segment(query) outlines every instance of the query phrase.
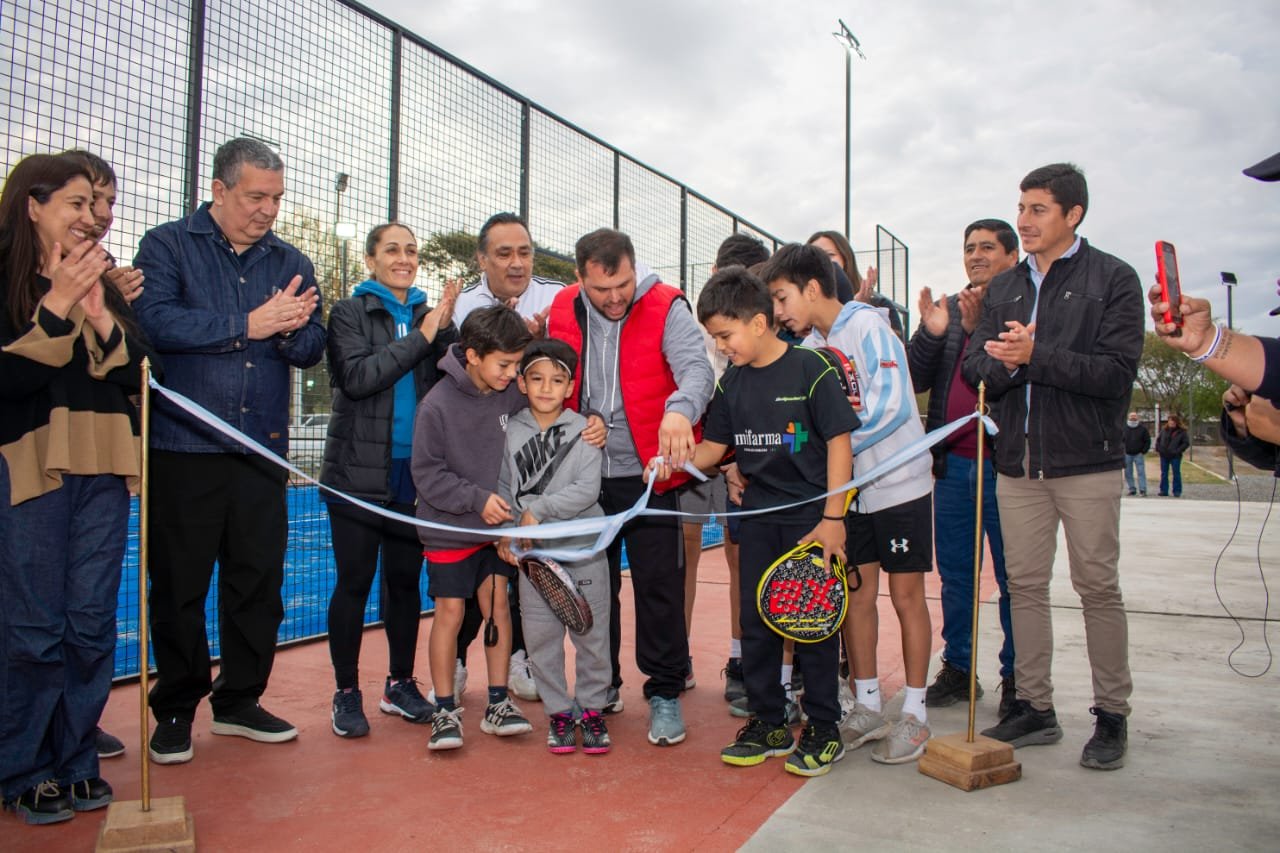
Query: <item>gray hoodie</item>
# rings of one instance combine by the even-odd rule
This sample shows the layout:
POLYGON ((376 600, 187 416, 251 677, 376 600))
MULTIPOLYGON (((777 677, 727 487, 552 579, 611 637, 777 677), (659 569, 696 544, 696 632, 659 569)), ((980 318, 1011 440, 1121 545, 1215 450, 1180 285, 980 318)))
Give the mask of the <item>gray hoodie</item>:
MULTIPOLYGON (((622 328, 629 314, 616 321, 610 320, 592 306, 583 289, 579 296, 585 304, 587 321, 583 346, 587 356, 580 397, 582 411, 599 413, 609 428, 603 463, 603 477, 639 476, 648 460, 640 460, 625 416, 619 380, 619 342, 622 328)), ((701 331, 686 302, 678 302, 669 310, 660 346, 678 387, 666 400, 665 411, 677 411, 696 425, 705 411, 715 388, 714 374, 707 356, 701 331)), ((644 297, 660 279, 644 264, 636 264, 637 289, 634 302, 644 297)))
MULTIPOLYGON (((466 371, 459 344, 453 344, 438 363, 444 375, 419 404, 414 431, 411 471, 418 498, 416 516, 421 519, 473 529, 489 528, 480 515, 490 495, 497 492, 509 415, 528 405, 514 380, 501 392, 481 393, 466 371)), ((483 543, 484 536, 447 533, 419 528, 419 538, 430 550, 449 550, 483 543)))
MULTIPOLYGON (((579 414, 566 408, 545 432, 538 424, 532 411, 526 408, 513 415, 508 421, 504 459, 499 479, 499 495, 510 504, 517 524, 526 509, 541 523, 603 516, 603 512, 598 503, 601 479, 601 451, 580 439, 587 420, 579 414)), ((594 542, 594 535, 555 541, 554 547, 580 547, 594 542)))

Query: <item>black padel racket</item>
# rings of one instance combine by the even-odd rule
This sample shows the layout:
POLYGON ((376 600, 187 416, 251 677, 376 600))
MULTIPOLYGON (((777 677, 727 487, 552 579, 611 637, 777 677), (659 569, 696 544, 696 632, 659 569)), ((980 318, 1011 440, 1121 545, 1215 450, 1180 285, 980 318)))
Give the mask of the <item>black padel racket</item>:
POLYGON ((822 546, 815 541, 795 547, 775 561, 764 573, 757 588, 757 609, 764 623, 781 636, 802 643, 816 643, 828 638, 839 630, 847 611, 847 581, 843 561, 833 555, 830 568, 824 563, 822 546))
POLYGON ((531 584, 539 593, 553 613, 569 630, 577 634, 584 634, 593 627, 593 616, 589 604, 579 592, 573 579, 559 564, 548 558, 525 556, 519 560, 519 567, 525 574, 531 584))

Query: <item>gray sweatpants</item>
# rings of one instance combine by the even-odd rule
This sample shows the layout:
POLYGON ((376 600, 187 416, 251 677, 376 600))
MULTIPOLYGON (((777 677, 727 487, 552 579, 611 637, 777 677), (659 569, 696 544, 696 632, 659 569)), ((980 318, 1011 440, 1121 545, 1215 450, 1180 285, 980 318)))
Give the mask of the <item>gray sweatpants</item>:
POLYGON ((578 589, 590 606, 593 617, 593 628, 583 635, 568 632, 523 573, 518 572, 524 640, 536 683, 547 715, 570 712, 575 698, 582 709, 603 709, 612 675, 609 641, 610 588, 607 562, 602 553, 596 559, 562 566, 575 580, 578 589), (575 697, 570 697, 566 679, 564 635, 570 635, 576 655, 575 697))

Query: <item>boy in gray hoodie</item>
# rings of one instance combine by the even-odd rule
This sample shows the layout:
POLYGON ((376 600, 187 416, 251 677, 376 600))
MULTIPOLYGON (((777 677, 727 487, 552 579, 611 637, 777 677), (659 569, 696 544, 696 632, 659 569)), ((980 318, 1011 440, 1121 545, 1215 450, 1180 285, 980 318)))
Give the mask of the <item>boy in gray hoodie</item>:
MULTIPOLYGON (((567 343, 547 338, 530 344, 521 361, 519 389, 526 394, 530 406, 513 415, 507 427, 505 460, 499 478, 499 494, 522 526, 604 515, 597 501, 600 492, 601 451, 581 439, 587 422, 582 415, 564 408, 564 401, 573 391, 577 355, 567 343)), ((565 677, 564 627, 522 572, 519 577, 524 637, 536 681, 550 719, 547 748, 554 754, 572 753, 577 748, 573 704, 581 708, 583 751, 588 754, 608 753, 611 743, 602 712, 612 675, 609 644, 610 589, 607 559, 601 552, 585 560, 563 565, 592 610, 593 627, 583 635, 570 634, 576 653, 574 696, 569 695, 565 677)), ((589 536, 557 542, 562 547, 591 545, 595 537, 589 536)), ((506 539, 499 544, 499 553, 511 563, 517 562, 506 539)))
POLYGON ((427 563, 429 590, 436 606, 429 641, 430 666, 437 708, 431 718, 432 732, 428 746, 432 751, 462 747, 462 728, 454 688, 457 631, 462 620, 465 600, 475 596, 487 621, 485 651, 489 685, 488 702, 480 731, 501 736, 527 733, 533 729, 508 696, 507 683, 511 638, 507 591, 514 570, 498 556, 493 536, 485 537, 483 529, 512 521, 511 506, 496 493, 509 417, 524 406, 524 400, 513 382, 523 351, 532 338, 523 319, 504 305, 473 311, 463 323, 458 340, 438 363, 444 375, 419 404, 414 430, 411 471, 418 498, 416 516, 421 519, 480 532, 458 533, 419 528, 427 563))

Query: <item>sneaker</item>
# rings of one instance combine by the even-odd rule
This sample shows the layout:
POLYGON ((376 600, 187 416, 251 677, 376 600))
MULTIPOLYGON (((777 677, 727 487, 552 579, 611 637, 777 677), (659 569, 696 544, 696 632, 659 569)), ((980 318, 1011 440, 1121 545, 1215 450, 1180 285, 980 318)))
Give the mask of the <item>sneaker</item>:
POLYGON ((607 714, 617 714, 622 712, 624 708, 624 703, 618 687, 610 686, 607 690, 605 703, 602 709, 602 713, 607 714))
POLYGON ((902 716, 900 720, 893 724, 887 737, 880 740, 871 751, 872 760, 884 764, 901 764, 915 761, 924 753, 926 744, 932 734, 929 727, 913 715, 908 713, 902 716))
POLYGON ((485 733, 506 737, 532 732, 532 725, 523 715, 518 707, 508 698, 499 702, 488 705, 480 725, 481 731, 485 733))
POLYGON ((853 691, 846 679, 840 679, 838 683, 838 700, 841 710, 840 725, 843 725, 848 718, 853 712, 856 705, 856 699, 853 691))
POLYGON ((850 749, 855 749, 870 741, 882 739, 890 733, 891 725, 879 712, 873 711, 864 704, 856 703, 851 712, 847 715, 839 726, 843 736, 845 745, 850 749))
POLYGON ((611 748, 611 740, 604 717, 600 712, 593 710, 585 710, 582 714, 581 721, 583 741, 583 753, 588 754, 603 754, 609 752, 611 748))
POLYGON ((996 726, 983 730, 980 734, 1011 744, 1016 748, 1029 745, 1047 745, 1061 741, 1063 734, 1052 708, 1042 711, 1035 710, 1027 700, 1016 699, 1009 713, 996 726))
POLYGON ((149 758, 157 764, 175 764, 189 762, 193 757, 191 731, 192 721, 177 716, 159 720, 149 742, 149 758))
POLYGON ((458 707, 450 710, 438 707, 431 718, 432 733, 427 746, 431 750, 448 750, 461 748, 463 744, 463 733, 460 715, 462 708, 458 707))
POLYGON ((690 655, 687 659, 687 665, 686 672, 684 677, 682 690, 689 690, 696 687, 696 681, 693 670, 692 658, 690 655))
POLYGON ((738 731, 734 742, 722 749, 721 758, 724 763, 736 766, 753 766, 763 763, 768 757, 789 755, 796 750, 796 741, 787 725, 774 726, 757 717, 752 717, 749 722, 738 731))
POLYGON ((124 754, 125 746, 120 739, 104 731, 101 727, 96 727, 95 732, 95 745, 97 754, 100 759, 117 757, 124 754))
MULTIPOLYGON (((791 726, 800 725, 805 719, 800 703, 789 699, 785 702, 786 725, 791 726)), ((753 716, 747 697, 743 697, 730 703, 729 708, 731 716, 742 718, 749 718, 753 716)))
POLYGON ((1017 697, 1016 690, 1015 680, 1013 676, 1006 676, 1001 678, 1001 697, 998 709, 998 719, 1004 719, 1012 709, 1017 697))
POLYGON ((1128 490, 1128 495, 1131 496, 1136 496, 1137 492, 1137 491, 1133 489, 1129 489, 1131 490, 1128 490))
POLYGON ((649 698, 650 712, 650 722, 648 739, 651 744, 661 746, 675 745, 683 741, 687 735, 682 715, 680 701, 677 697, 669 699, 657 696, 649 698))
POLYGON ((108 806, 113 800, 113 792, 111 786, 103 779, 99 777, 75 782, 70 787, 71 804, 74 811, 81 812, 96 810, 108 806))
MULTIPOLYGON (((931 708, 949 706, 959 701, 968 701, 969 691, 969 673, 954 667, 948 662, 944 660, 933 684, 926 689, 925 706, 931 708)), ((985 694, 980 684, 975 679, 975 698, 980 698, 985 694)))
POLYGON ((413 723, 429 723, 435 707, 422 696, 416 678, 403 679, 394 684, 389 676, 385 682, 383 696, 379 703, 379 708, 383 713, 399 715, 406 720, 413 723))
POLYGON ((1113 770, 1123 767, 1127 743, 1127 719, 1122 715, 1110 712, 1095 706, 1089 710, 1096 718, 1094 733, 1083 749, 1080 764, 1087 768, 1103 770, 1113 770))
POLYGON ((787 772, 807 777, 824 775, 830 771, 832 765, 844 757, 845 750, 840 731, 836 725, 811 723, 804 730, 801 736, 798 748, 786 761, 784 768, 787 772))
MULTIPOLYGON (((465 690, 468 677, 467 669, 463 664, 461 660, 456 661, 454 680, 454 693, 455 699, 460 699, 465 690)), ((427 700, 431 705, 435 705, 436 701, 436 695, 433 687, 428 692, 427 700)))
POLYGON ((517 698, 528 701, 538 701, 540 697, 531 669, 527 654, 523 649, 511 655, 508 680, 509 689, 517 698))
POLYGON ((17 799, 4 802, 4 808, 13 811, 22 817, 25 823, 32 825, 50 824, 69 820, 74 817, 70 794, 62 790, 56 781, 50 780, 41 783, 24 792, 17 799))
POLYGON ((576 740, 576 729, 573 716, 569 712, 550 715, 547 743, 550 752, 554 754, 566 754, 575 752, 577 747, 576 740))
POLYGON ((724 697, 725 701, 731 703, 738 699, 745 697, 746 693, 744 684, 741 658, 729 658, 722 672, 725 680, 724 697))
POLYGON ((296 739, 298 732, 293 725, 267 711, 257 702, 232 713, 220 714, 215 713, 211 729, 213 734, 245 737, 258 742, 269 743, 280 743, 296 739))
POLYGON ((790 694, 794 697, 798 697, 804 693, 804 677, 802 672, 794 671, 792 679, 788 688, 790 694))
POLYGON ((331 723, 333 732, 339 737, 350 738, 362 737, 369 733, 369 724, 363 711, 361 690, 354 689, 350 691, 338 691, 334 694, 331 713, 331 723))

